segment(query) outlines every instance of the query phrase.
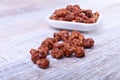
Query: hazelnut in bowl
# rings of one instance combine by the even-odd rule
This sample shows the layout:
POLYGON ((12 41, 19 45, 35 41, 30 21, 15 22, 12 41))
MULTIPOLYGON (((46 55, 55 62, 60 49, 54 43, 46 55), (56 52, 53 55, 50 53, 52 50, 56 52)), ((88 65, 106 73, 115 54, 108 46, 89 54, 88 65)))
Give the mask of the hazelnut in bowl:
POLYGON ((94 29, 97 28, 98 23, 99 25, 100 15, 98 11, 96 11, 96 12, 90 9, 81 9, 79 5, 68 5, 64 8, 61 8, 56 10, 51 14, 47 17, 47 21, 49 25, 52 25, 50 26, 55 28, 62 29, 75 30, 84 31, 89 31, 94 29))

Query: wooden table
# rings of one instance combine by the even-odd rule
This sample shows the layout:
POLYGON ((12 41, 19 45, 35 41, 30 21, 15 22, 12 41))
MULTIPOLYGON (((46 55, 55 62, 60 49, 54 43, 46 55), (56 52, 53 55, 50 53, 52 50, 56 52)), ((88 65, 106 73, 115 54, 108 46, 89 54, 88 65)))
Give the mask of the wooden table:
POLYGON ((120 21, 120 1, 118 0, 114 0, 114 2, 111 0, 103 1, 105 0, 95 1, 87 0, 85 1, 80 0, 72 1, 74 0, 65 1, 67 0, 60 1, 52 0, 52 2, 48 0, 35 0, 31 1, 27 0, 2 0, 0 3, 0 57, 0 80, 120 80, 120 21), (31 58, 29 51, 32 48, 36 48, 40 45, 41 41, 45 39, 46 37, 51 36, 55 32, 60 30, 52 28, 47 24, 46 19, 46 17, 49 13, 55 9, 68 4, 76 4, 76 3, 81 5, 84 8, 89 8, 97 10, 101 13, 101 21, 98 28, 92 31, 86 32, 82 32, 85 36, 90 37, 91 37, 95 40, 95 44, 93 48, 91 49, 85 49, 86 57, 82 58, 74 58, 76 57, 68 58, 64 58, 60 60, 54 59, 49 55, 48 58, 50 61, 50 68, 46 69, 45 70, 40 68, 36 65, 32 63, 31 58), (58 5, 55 4, 60 4, 58 5))

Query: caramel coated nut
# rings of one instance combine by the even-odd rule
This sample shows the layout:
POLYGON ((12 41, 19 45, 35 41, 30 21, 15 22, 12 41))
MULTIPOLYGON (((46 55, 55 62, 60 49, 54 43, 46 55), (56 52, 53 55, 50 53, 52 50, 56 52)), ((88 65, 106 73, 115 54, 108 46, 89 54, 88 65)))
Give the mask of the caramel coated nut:
POLYGON ((82 47, 76 47, 75 53, 75 57, 80 58, 85 56, 84 48, 82 47))
POLYGON ((88 39, 83 39, 83 47, 86 48, 91 48, 94 44, 94 40, 91 38, 86 38, 88 39))
POLYGON ((62 8, 64 9, 55 10, 54 14, 56 14, 56 16, 63 17, 66 15, 66 9, 62 8))
POLYGON ((82 40, 77 39, 73 39, 71 42, 72 45, 76 47, 82 47, 83 45, 83 44, 82 40))
POLYGON ((51 50, 53 46, 53 42, 54 43, 58 42, 53 38, 48 38, 44 40, 41 45, 43 45, 48 46, 49 50, 51 50))
POLYGON ((73 45, 72 47, 69 43, 64 43, 63 52, 64 52, 64 56, 67 57, 71 57, 74 51, 73 45))
POLYGON ((47 69, 48 68, 50 63, 48 59, 44 58, 45 59, 40 59, 36 61, 36 63, 39 67, 43 69, 47 69))
POLYGON ((55 49, 52 49, 51 54, 52 57, 54 58, 59 59, 63 57, 63 51, 57 48, 53 48, 55 49))
POLYGON ((44 54, 48 55, 49 51, 49 48, 46 46, 43 45, 39 47, 38 50, 39 51, 43 51, 44 54))
POLYGON ((66 8, 66 10, 72 11, 73 7, 72 5, 67 5, 66 8))
POLYGON ((64 19, 64 20, 68 21, 72 21, 74 18, 74 14, 69 14, 71 15, 66 15, 64 19))
POLYGON ((72 31, 70 35, 69 36, 69 40, 72 41, 74 39, 79 39, 80 40, 84 38, 84 34, 83 36, 79 31, 72 31))
POLYGON ((43 55, 46 55, 47 57, 48 53, 46 49, 45 51, 45 48, 42 48, 38 49, 39 53, 43 55))
POLYGON ((39 52, 39 51, 35 49, 31 49, 30 52, 31 55, 33 55, 39 52))
POLYGON ((69 33, 67 30, 61 30, 60 32, 60 36, 63 36, 61 35, 66 34, 68 37, 69 33))
POLYGON ((61 39, 60 33, 54 33, 53 36, 57 41, 60 41, 61 39))
POLYGON ((76 4, 72 6, 75 7, 79 9, 80 9, 80 6, 76 4))
POLYGON ((43 53, 45 52, 40 51, 42 52, 35 53, 37 54, 32 55, 31 59, 35 64, 38 59, 46 58, 46 54, 43 53))
POLYGON ((59 20, 59 17, 55 15, 53 15, 49 17, 51 18, 49 19, 55 20, 59 20))
POLYGON ((73 53, 73 49, 64 49, 64 56, 67 57, 71 57, 73 53))
POLYGON ((69 36, 69 32, 65 30, 61 30, 63 31, 60 31, 60 35, 63 42, 64 41, 68 40, 69 36))
POLYGON ((37 53, 31 56, 31 59, 35 64, 38 59, 40 59, 39 54, 39 53, 37 53))
POLYGON ((53 50, 54 48, 63 49, 64 45, 64 43, 54 43, 53 46, 53 50))

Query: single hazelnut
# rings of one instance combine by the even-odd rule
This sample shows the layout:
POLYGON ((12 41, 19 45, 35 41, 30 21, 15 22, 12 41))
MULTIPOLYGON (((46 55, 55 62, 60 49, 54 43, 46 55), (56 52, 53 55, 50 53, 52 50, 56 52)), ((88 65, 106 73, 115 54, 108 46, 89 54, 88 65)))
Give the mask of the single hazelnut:
POLYGON ((80 58, 85 56, 84 48, 82 47, 76 47, 75 52, 75 57, 80 58))
POLYGON ((30 52, 31 55, 33 55, 39 52, 39 51, 35 49, 31 49, 30 52))
POLYGON ((47 69, 48 68, 50 63, 48 59, 44 58, 45 59, 40 59, 36 61, 36 63, 39 67, 43 69, 47 69))
POLYGON ((60 59, 63 57, 63 51, 57 48, 53 48, 51 52, 51 55, 53 58, 60 59))
POLYGON ((91 38, 86 38, 88 39, 83 39, 83 47, 86 48, 91 48, 94 44, 94 40, 91 38))

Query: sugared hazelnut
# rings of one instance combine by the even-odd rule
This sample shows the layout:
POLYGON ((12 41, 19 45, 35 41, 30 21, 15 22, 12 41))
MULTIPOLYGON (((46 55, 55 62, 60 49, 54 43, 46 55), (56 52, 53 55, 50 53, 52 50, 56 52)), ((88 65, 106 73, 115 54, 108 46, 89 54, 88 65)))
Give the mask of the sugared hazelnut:
POLYGON ((61 32, 60 30, 60 34, 62 41, 66 41, 67 40, 69 36, 69 32, 65 30, 62 30, 61 32))
POLYGON ((30 52, 31 55, 33 55, 39 52, 39 51, 35 49, 31 49, 30 52))
POLYGON ((47 39, 43 41, 41 45, 43 45, 48 46, 49 50, 51 50, 54 42, 55 44, 57 41, 53 38, 47 38, 47 39))
POLYGON ((51 56, 54 58, 59 59, 63 57, 63 51, 57 48, 53 48, 51 52, 51 56))
POLYGON ((86 48, 91 48, 94 44, 94 40, 91 38, 86 38, 88 39, 83 39, 83 47, 86 48))
POLYGON ((40 50, 45 51, 43 52, 47 55, 49 52, 49 48, 47 46, 43 45, 41 45, 38 49, 38 51, 42 51, 40 50))
POLYGON ((67 21, 72 21, 74 18, 74 14, 68 14, 70 15, 66 15, 64 19, 67 21))
POLYGON ((44 52, 40 52, 38 53, 37 53, 33 55, 32 55, 31 59, 35 64, 38 59, 46 58, 46 54, 42 53, 44 52))
POLYGON ((73 7, 72 5, 67 5, 66 8, 66 10, 72 11, 73 7))
POLYGON ((75 57, 80 58, 85 56, 84 48, 82 47, 76 47, 75 52, 75 57))
POLYGON ((47 69, 48 68, 50 63, 48 59, 44 58, 45 59, 40 59, 36 61, 36 63, 39 67, 43 69, 47 69))

